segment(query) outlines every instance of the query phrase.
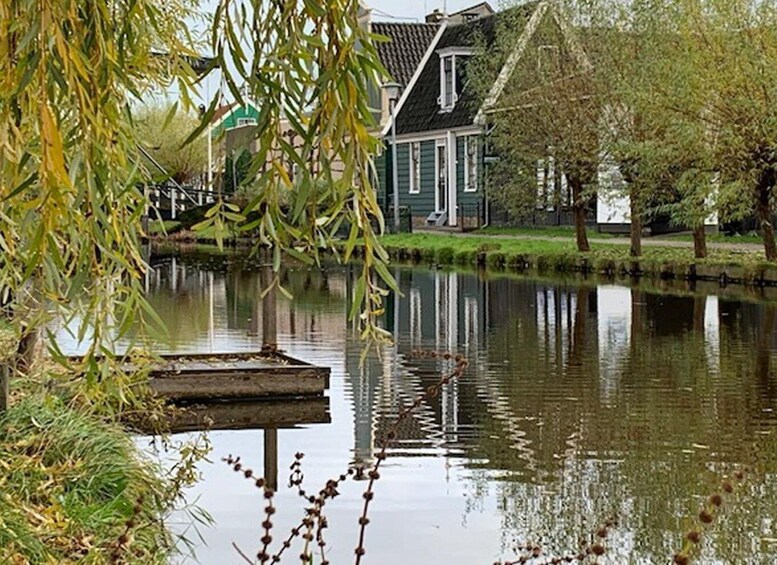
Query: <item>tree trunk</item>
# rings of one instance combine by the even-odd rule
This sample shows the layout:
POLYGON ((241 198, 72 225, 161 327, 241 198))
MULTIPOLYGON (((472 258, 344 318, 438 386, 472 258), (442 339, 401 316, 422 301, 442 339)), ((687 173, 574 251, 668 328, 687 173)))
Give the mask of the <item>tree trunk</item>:
POLYGON ((582 286, 577 289, 576 307, 574 317, 572 346, 569 361, 569 366, 582 366, 585 355, 586 322, 588 314, 589 297, 591 293, 591 288, 582 286))
POLYGON ((641 237, 642 227, 640 208, 638 200, 637 192, 632 183, 630 190, 630 236, 631 240, 630 255, 633 257, 640 257, 642 253, 641 237))
POLYGON ((706 258, 707 254, 706 233, 704 224, 702 223, 694 228, 693 232, 694 250, 695 258, 700 259, 706 258))
POLYGON ((570 175, 568 181, 572 191, 573 206, 577 248, 579 252, 590 252, 590 247, 587 235, 585 221, 585 201, 583 197, 583 184, 581 179, 575 175, 570 175))
POLYGON ((10 402, 10 391, 9 387, 10 371, 10 367, 6 365, 0 365, 0 414, 8 409, 10 402))
POLYGON ((775 242, 774 228, 772 224, 771 197, 772 189, 775 183, 775 171, 770 168, 762 171, 757 188, 757 193, 756 212, 761 231, 764 247, 766 259, 769 261, 777 261, 777 246, 775 242))

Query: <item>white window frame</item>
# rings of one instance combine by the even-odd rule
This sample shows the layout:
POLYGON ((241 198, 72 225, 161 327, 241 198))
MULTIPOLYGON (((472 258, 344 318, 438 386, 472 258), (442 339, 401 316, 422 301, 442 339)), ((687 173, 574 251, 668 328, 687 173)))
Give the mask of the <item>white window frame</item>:
POLYGON ((560 47, 557 45, 540 45, 538 48, 538 53, 537 62, 538 72, 540 76, 547 76, 559 70, 560 62, 560 47), (544 65, 548 63, 552 64, 556 68, 548 68, 544 65))
POLYGON ((442 111, 452 111, 455 107, 458 98, 457 94, 456 73, 456 54, 451 54, 449 55, 441 55, 440 60, 440 106, 442 111), (447 60, 450 60, 451 68, 451 90, 450 103, 447 102, 448 97, 445 68, 445 64, 447 60))
POLYGON ((478 188, 478 181, 477 177, 478 171, 478 157, 477 152, 475 153, 473 165, 475 177, 474 185, 470 184, 471 174, 470 162, 469 157, 470 143, 474 142, 476 146, 476 152, 477 150, 477 136, 466 136, 464 139, 464 186, 463 191, 470 193, 477 192, 478 188))
POLYGON ((243 117, 237 119, 237 127, 242 127, 246 126, 257 125, 257 121, 256 118, 250 117, 243 117))
POLYGON ((420 194, 421 190, 421 146, 420 142, 411 142, 408 144, 409 152, 409 194, 420 194))
POLYGON ((456 68, 457 58, 465 57, 473 55, 473 49, 466 47, 447 47, 437 51, 439 57, 440 71, 440 95, 438 102, 442 112, 449 112, 454 109, 459 97, 457 93, 458 89, 456 68), (451 68, 452 78, 451 83, 452 91, 450 104, 446 104, 445 63, 446 58, 451 60, 451 68))

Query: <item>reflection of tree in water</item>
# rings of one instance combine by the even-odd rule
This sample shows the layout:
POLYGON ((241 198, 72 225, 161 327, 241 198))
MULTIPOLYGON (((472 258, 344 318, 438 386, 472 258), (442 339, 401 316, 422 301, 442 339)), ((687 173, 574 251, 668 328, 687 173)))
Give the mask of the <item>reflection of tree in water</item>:
MULTIPOLYGON (((214 256, 187 255, 171 258, 157 263, 148 280, 149 300, 168 326, 172 346, 191 344, 208 333, 214 323, 232 330, 244 330, 247 335, 261 335, 262 292, 268 283, 261 280, 261 259, 236 255, 214 256)), ((336 325, 339 336, 344 334, 341 312, 346 306, 345 274, 299 267, 283 269, 280 276, 282 284, 293 295, 293 301, 279 295, 277 299, 277 311, 280 330, 295 334, 299 328, 309 332, 327 331, 336 325)))
POLYGON ((564 301, 555 288, 553 303, 537 299, 546 292, 534 288, 524 293, 534 315, 494 319, 488 348, 493 367, 505 359, 509 368, 500 374, 477 373, 487 391, 480 414, 481 435, 470 456, 479 463, 472 466, 470 499, 475 503, 496 492, 508 552, 510 543, 543 540, 543 546, 558 553, 576 548, 577 537, 587 536, 615 510, 622 522, 610 545, 615 562, 644 559, 648 563, 665 561, 680 544, 686 517, 695 517, 703 497, 714 491, 723 473, 759 454, 762 467, 759 478, 733 497, 720 522, 712 528, 701 561, 745 562, 743 556, 761 555, 768 563, 777 558, 777 547, 754 548, 754 539, 774 536, 770 520, 777 497, 774 412, 775 392, 770 370, 775 316, 774 308, 760 306, 742 318, 749 329, 737 326, 732 333, 723 323, 717 350, 705 341, 706 297, 670 298, 631 291, 630 342, 618 362, 617 385, 608 397, 602 397, 596 351, 595 316, 584 316, 593 291, 571 290, 564 301), (558 362, 564 341, 571 340, 567 362, 558 362), (721 359, 711 359, 710 351, 720 350, 721 359), (547 311, 554 313, 551 325, 545 324, 547 311), (512 441, 518 428, 523 442, 512 441), (572 331, 565 324, 572 312, 572 331))

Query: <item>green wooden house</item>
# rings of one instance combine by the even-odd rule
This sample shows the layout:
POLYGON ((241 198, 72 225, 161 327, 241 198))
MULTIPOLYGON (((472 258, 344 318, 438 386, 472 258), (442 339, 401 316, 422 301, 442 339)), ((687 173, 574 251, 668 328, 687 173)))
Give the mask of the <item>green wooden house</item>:
POLYGON ((214 114, 211 124, 211 134, 214 139, 218 139, 223 132, 246 126, 257 125, 259 117, 259 110, 255 105, 249 102, 242 104, 234 102, 220 107, 219 107, 214 114))
MULTIPOLYGON (((486 145, 490 111, 496 109, 498 99, 515 70, 518 61, 528 56, 535 57, 537 50, 547 46, 537 45, 534 36, 544 20, 564 28, 550 0, 536 0, 500 13, 485 12, 464 18, 443 16, 419 64, 397 103, 396 124, 399 206, 409 209, 413 225, 463 228, 478 225, 485 214, 487 173, 486 145), (493 50, 499 72, 494 75, 494 82, 485 99, 477 94, 468 77, 468 68, 477 52, 493 50), (512 51, 497 55, 497 30, 499 25, 510 25, 518 38, 512 51)), ((382 129, 386 152, 379 164, 380 192, 386 203, 386 211, 392 209, 391 120, 382 129)))

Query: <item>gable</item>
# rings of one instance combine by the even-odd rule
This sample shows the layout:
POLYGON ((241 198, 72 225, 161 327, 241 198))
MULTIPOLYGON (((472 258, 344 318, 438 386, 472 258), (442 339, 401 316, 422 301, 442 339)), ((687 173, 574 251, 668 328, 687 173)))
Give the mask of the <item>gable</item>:
POLYGON ((519 104, 520 94, 545 85, 549 87, 566 78, 576 79, 581 76, 581 71, 586 71, 592 68, 590 61, 562 16, 557 11, 552 2, 542 1, 523 34, 507 34, 503 29, 500 35, 509 37, 512 41, 500 46, 510 53, 483 105, 476 119, 479 124, 485 120, 485 114, 519 104))
POLYGON ((259 117, 259 111, 252 103, 242 104, 235 104, 225 112, 219 118, 215 119, 212 128, 212 135, 217 136, 225 130, 233 129, 242 126, 241 120, 251 120, 258 121, 259 117))
POLYGON ((452 111, 441 111, 439 101, 440 93, 440 58, 436 52, 457 48, 473 48, 484 45, 487 51, 495 45, 497 25, 503 19, 509 17, 513 22, 525 26, 537 6, 537 2, 532 2, 504 12, 467 23, 449 26, 443 32, 437 44, 432 47, 435 51, 420 71, 418 78, 411 91, 407 93, 397 118, 397 134, 403 134, 437 130, 446 130, 473 124, 480 106, 480 97, 468 80, 468 70, 472 57, 464 57, 457 61, 456 66, 458 100, 452 111))

